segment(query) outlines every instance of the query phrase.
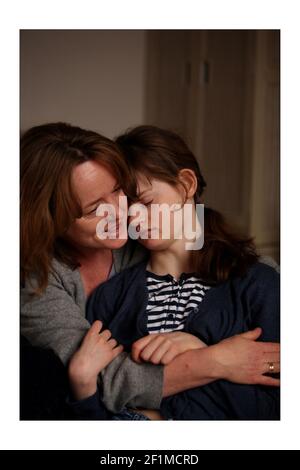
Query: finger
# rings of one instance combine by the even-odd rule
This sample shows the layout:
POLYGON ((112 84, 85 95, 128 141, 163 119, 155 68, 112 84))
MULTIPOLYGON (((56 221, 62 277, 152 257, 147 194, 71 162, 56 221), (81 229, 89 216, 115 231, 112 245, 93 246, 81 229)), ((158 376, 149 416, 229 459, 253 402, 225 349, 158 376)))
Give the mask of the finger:
POLYGON ((150 335, 150 334, 138 340, 132 344, 132 352, 131 350, 132 359, 136 362, 141 362, 140 357, 140 353, 148 343, 152 341, 154 337, 155 337, 159 336, 156 334, 150 335))
POLYGON ((118 343, 117 342, 115 339, 111 338, 108 342, 108 344, 112 349, 116 347, 118 343))
POLYGON ((103 331, 99 334, 99 338, 101 338, 107 341, 111 338, 112 335, 110 330, 107 329, 103 331))
POLYGON ((264 364, 263 371, 264 374, 268 373, 269 374, 275 374, 280 372, 280 362, 269 362, 264 364))
POLYGON ((120 346, 115 347, 112 351, 113 358, 117 357, 122 351, 123 353, 124 347, 122 345, 118 345, 120 346))
POLYGON ((96 334, 96 335, 99 334, 103 326, 103 325, 102 321, 98 320, 96 320, 92 325, 89 331, 89 333, 93 335, 96 334))
POLYGON ((264 342, 263 341, 262 346, 263 352, 267 353, 270 352, 280 352, 280 343, 264 342))
POLYGON ((161 336, 157 336, 157 337, 152 340, 154 341, 149 342, 146 346, 140 353, 140 358, 143 360, 148 362, 150 359, 152 355, 162 343, 166 341, 167 342, 165 337, 161 336))
POLYGON ((263 375, 259 377, 256 383, 260 385, 273 386, 280 386, 280 379, 278 379, 271 377, 263 375))
POLYGON ((264 353, 263 356, 263 361, 268 363, 271 362, 275 363, 280 362, 280 353, 278 352, 271 352, 267 353, 264 353))
POLYGON ((86 346, 90 344, 91 344, 91 342, 97 341, 99 335, 99 331, 102 327, 102 322, 98 320, 94 322, 88 331, 83 339, 82 344, 82 346, 86 346))
POLYGON ((162 363, 162 359, 168 354, 169 351, 169 357, 170 355, 170 348, 172 344, 168 341, 164 341, 162 344, 158 345, 158 346, 151 356, 150 355, 149 361, 154 364, 158 364, 162 363))
POLYGON ((177 355, 173 349, 168 350, 170 351, 165 352, 167 353, 161 358, 161 363, 164 365, 166 365, 172 362, 173 360, 177 355))
POLYGON ((240 334, 239 336, 243 338, 252 340, 256 340, 260 337, 262 333, 262 329, 259 327, 258 327, 253 330, 251 330, 245 333, 240 334))

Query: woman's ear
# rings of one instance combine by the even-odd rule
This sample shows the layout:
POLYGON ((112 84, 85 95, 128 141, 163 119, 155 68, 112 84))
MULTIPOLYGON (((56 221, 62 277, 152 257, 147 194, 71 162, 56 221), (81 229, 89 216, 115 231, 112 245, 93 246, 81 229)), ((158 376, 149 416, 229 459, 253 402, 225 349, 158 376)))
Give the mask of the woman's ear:
POLYGON ((198 185, 196 176, 193 170, 187 169, 183 169, 179 171, 178 177, 180 181, 184 186, 186 191, 186 198, 188 199, 193 198, 197 190, 197 185, 198 185))

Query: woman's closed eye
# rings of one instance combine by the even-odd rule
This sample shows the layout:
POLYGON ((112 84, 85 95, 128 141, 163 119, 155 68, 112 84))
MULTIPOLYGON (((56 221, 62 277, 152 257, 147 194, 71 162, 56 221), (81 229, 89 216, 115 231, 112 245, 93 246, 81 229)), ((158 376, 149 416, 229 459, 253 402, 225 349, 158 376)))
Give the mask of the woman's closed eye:
POLYGON ((83 215, 83 217, 88 218, 90 218, 96 216, 97 208, 99 207, 99 203, 97 206, 88 212, 83 215))
MULTIPOLYGON (((98 208, 101 204, 105 204, 105 201, 100 199, 97 203, 97 205, 90 210, 84 214, 84 217, 88 217, 88 218, 96 216, 96 213, 98 208)), ((113 189, 112 193, 116 193, 121 191, 122 190, 121 186, 118 186, 113 189)))

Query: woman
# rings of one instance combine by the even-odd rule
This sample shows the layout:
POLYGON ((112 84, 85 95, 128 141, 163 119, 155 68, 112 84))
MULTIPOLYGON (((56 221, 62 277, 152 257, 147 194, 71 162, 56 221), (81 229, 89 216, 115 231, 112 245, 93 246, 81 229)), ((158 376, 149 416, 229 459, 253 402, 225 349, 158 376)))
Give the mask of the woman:
MULTIPOLYGON (((99 239, 95 233, 99 218, 96 213, 100 203, 111 203, 116 209, 120 225, 126 215, 119 210, 119 195, 132 193, 132 179, 119 147, 108 139, 94 132, 85 130, 62 123, 53 123, 32 128, 23 136, 21 146, 21 261, 22 265, 21 328, 22 334, 35 346, 52 349, 66 365, 91 327, 85 316, 86 300, 95 287, 117 272, 136 263, 145 256, 134 243, 126 243, 127 239, 99 239)), ((108 409, 119 412, 127 403, 131 406, 158 409, 162 398, 177 393, 213 380, 207 370, 204 351, 196 350, 183 354, 166 366, 135 363, 128 354, 116 348, 115 343, 109 343, 112 361, 101 374, 104 392, 103 400, 108 409)), ((227 376, 228 380, 251 383, 265 383, 264 370, 259 370, 253 377, 253 365, 249 359, 249 355, 257 364, 257 356, 261 354, 259 346, 255 341, 259 332, 249 333, 249 338, 239 337, 219 346, 220 357, 226 360, 231 357, 227 376), (237 353, 232 357, 231 348, 237 353)), ((103 332, 101 337, 105 342, 109 342, 109 333, 103 332)), ((107 418, 107 412, 103 411, 103 416, 107 418)), ((268 359, 274 360, 271 353, 268 359)), ((79 385, 84 389, 86 384, 79 385)))

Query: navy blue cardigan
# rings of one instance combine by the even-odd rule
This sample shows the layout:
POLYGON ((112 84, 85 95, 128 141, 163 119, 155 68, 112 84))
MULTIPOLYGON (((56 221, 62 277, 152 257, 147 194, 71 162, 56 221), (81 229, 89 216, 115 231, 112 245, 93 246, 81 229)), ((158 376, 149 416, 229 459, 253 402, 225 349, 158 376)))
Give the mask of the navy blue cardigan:
MULTIPOLYGON (((183 331, 193 334, 210 346, 224 339, 260 326, 263 330, 263 334, 258 340, 280 342, 280 324, 279 275, 273 268, 262 263, 257 263, 250 268, 245 276, 232 279, 210 289, 206 294, 202 302, 188 317, 183 331)), ((167 419, 279 419, 279 389, 274 387, 235 384, 224 380, 218 380, 210 384, 180 393, 162 400, 160 412, 167 419)), ((110 329, 113 337, 129 351, 133 342, 148 334, 146 308, 148 297, 146 282, 146 260, 123 271, 98 287, 90 297, 87 307, 87 318, 91 323, 97 319, 103 321, 105 327, 110 329)), ((95 415, 99 413, 95 405, 95 415)))

